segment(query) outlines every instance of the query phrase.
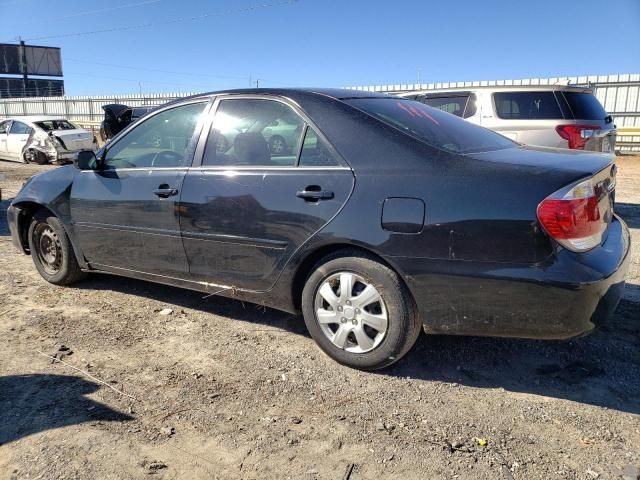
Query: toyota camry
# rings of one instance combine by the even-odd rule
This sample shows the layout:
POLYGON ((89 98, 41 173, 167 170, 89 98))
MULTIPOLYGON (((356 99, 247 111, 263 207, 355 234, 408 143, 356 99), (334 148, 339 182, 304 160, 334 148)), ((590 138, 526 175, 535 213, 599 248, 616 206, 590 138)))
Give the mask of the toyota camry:
POLYGON ((616 166, 608 155, 522 146, 500 135, 413 100, 350 90, 259 89, 218 92, 189 97, 160 107, 124 129, 99 152, 80 152, 74 165, 54 169, 28 180, 7 211, 13 241, 19 250, 32 256, 36 268, 45 280, 58 285, 72 284, 91 272, 103 272, 224 295, 290 312, 301 312, 309 332, 322 350, 339 362, 360 369, 379 369, 399 360, 413 345, 422 329, 429 334, 454 334, 563 339, 586 333, 605 320, 619 300, 629 260, 629 232, 623 221, 614 214, 616 166), (291 133, 285 149, 270 148, 268 132, 276 125, 287 125, 291 133), (222 135, 242 124, 231 140, 222 135))

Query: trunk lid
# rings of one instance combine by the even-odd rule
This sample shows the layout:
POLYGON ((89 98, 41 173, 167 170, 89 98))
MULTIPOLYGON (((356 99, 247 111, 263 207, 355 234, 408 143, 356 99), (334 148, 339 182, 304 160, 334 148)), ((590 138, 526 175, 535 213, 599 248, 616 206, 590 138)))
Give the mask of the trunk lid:
POLYGON ((531 146, 519 146, 521 147, 468 154, 466 156, 480 160, 526 167, 534 167, 533 174, 544 174, 563 173, 575 180, 595 174, 614 162, 613 158, 608 154, 586 152, 579 150, 558 149, 554 148, 531 146))
POLYGON ((58 138, 61 142, 65 150, 70 151, 75 151, 91 149, 93 148, 93 134, 87 130, 81 129, 76 129, 72 130, 56 130, 49 132, 50 135, 58 138))

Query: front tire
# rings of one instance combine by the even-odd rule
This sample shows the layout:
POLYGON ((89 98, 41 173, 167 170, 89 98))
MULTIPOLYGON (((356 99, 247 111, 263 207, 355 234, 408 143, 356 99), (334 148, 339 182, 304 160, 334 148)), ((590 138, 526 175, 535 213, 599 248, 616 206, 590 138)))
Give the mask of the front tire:
POLYGON ((61 223, 57 217, 51 215, 47 212, 41 211, 35 214, 31 222, 28 233, 29 248, 36 268, 42 277, 47 281, 56 285, 67 285, 82 279, 85 275, 81 270, 79 266, 69 239, 61 223))
POLYGON ((362 370, 376 370, 390 365, 404 356, 415 343, 420 333, 421 325, 413 300, 403 283, 395 272, 368 255, 353 251, 334 254, 319 262, 305 284, 302 295, 302 307, 305 323, 311 335, 323 351, 339 363, 362 370))

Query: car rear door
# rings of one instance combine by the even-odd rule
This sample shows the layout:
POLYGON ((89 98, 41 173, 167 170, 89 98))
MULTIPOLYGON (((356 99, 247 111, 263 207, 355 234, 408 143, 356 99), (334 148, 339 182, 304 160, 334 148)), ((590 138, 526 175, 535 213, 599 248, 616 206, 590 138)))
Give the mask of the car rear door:
POLYGON ((246 97, 223 97, 215 104, 216 113, 206 139, 200 166, 189 168, 184 181, 180 203, 180 224, 190 272, 193 280, 258 291, 269 289, 295 251, 334 217, 346 202, 353 188, 354 178, 351 170, 301 111, 283 99, 250 96, 246 97), (270 151, 264 132, 275 120, 298 126, 300 132, 290 151, 276 153, 270 151), (241 118, 251 126, 230 140, 220 141, 229 124, 237 124, 241 118))
POLYGON ((167 108, 148 118, 108 144, 104 157, 104 168, 100 170, 82 170, 75 176, 71 192, 71 216, 75 235, 88 262, 100 269, 133 271, 162 276, 186 277, 188 269, 179 229, 178 199, 185 173, 192 160, 196 140, 207 103, 200 100, 167 108))

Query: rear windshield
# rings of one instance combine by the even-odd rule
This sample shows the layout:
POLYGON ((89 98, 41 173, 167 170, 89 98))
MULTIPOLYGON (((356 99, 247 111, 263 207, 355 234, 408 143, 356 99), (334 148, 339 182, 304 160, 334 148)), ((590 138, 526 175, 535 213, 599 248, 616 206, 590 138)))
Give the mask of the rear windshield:
POLYGON ((529 92, 498 92, 493 94, 497 114, 499 118, 504 119, 533 120, 548 119, 564 119, 553 91, 531 91, 529 92))
POLYGON ((47 132, 56 130, 73 130, 79 128, 66 120, 48 120, 46 121, 36 122, 35 124, 40 128, 47 132))
POLYGON ((416 101, 399 98, 367 98, 363 99, 353 98, 345 101, 349 104, 367 113, 381 121, 421 140, 431 146, 454 153, 470 153, 502 149, 514 147, 516 143, 496 133, 465 121, 453 115, 430 107, 416 101))
POLYGON ((571 92, 564 91, 563 94, 567 101, 575 119, 580 120, 604 120, 607 114, 603 107, 594 95, 589 93, 571 92))

